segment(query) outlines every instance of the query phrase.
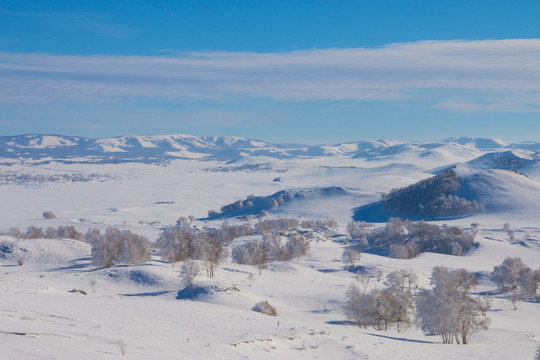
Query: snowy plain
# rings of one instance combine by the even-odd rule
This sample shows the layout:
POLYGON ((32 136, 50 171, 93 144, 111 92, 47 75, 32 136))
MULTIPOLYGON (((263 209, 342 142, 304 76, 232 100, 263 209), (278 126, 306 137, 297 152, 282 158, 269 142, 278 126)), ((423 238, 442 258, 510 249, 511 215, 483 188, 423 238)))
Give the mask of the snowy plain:
MULTIPOLYGON (((339 226, 313 242, 306 256, 286 262, 274 262, 260 276, 253 266, 233 264, 230 258, 220 265, 213 280, 200 273, 194 283, 212 290, 195 298, 184 295, 178 268, 162 261, 156 250, 148 263, 136 266, 118 265, 108 269, 92 266, 89 243, 66 239, 16 239, 7 235, 0 236, 0 243, 9 243, 26 253, 23 265, 8 255, 0 257, 0 329, 1 359, 87 359, 123 357, 137 359, 460 359, 532 359, 540 341, 540 303, 520 302, 515 311, 509 298, 497 292, 487 275, 508 256, 521 257, 530 268, 540 267, 540 169, 537 143, 514 143, 492 139, 451 139, 430 143, 396 142, 384 140, 322 146, 279 145, 237 138, 202 138, 184 135, 147 137, 125 137, 94 140, 70 137, 29 135, 0 138, 0 197, 1 203, 0 232, 7 233, 10 228, 72 226, 83 233, 89 228, 113 226, 141 234, 153 242, 164 228, 173 226, 179 217, 193 215, 197 226, 220 226, 223 220, 203 220, 210 211, 252 195, 265 197, 283 190, 307 190, 338 186, 351 191, 347 196, 315 197, 288 204, 268 216, 337 219, 339 226), (478 248, 462 257, 427 252, 407 261, 363 252, 359 265, 373 277, 368 287, 383 286, 375 278, 376 268, 386 274, 397 269, 411 269, 419 274, 419 287, 427 288, 432 267, 441 265, 475 271, 481 282, 475 293, 492 293, 491 327, 474 335, 468 345, 444 345, 438 336, 428 336, 414 326, 404 332, 362 329, 348 321, 343 312, 348 287, 356 278, 340 261, 347 237, 345 228, 357 207, 378 201, 382 193, 429 177, 451 166, 467 180, 462 188, 488 205, 486 211, 472 216, 432 221, 439 225, 445 224, 470 229, 471 223, 479 223, 478 248), (254 304, 267 299, 278 311, 277 318, 250 311, 254 304), (509 222, 519 241, 510 242, 502 227, 509 222), (52 211, 57 219, 43 219, 43 211, 52 211), (79 294, 71 289, 83 289, 88 295, 79 294)), ((231 218, 229 222, 245 224, 246 220, 231 218)), ((384 223, 373 223, 372 228, 383 227, 384 223)))

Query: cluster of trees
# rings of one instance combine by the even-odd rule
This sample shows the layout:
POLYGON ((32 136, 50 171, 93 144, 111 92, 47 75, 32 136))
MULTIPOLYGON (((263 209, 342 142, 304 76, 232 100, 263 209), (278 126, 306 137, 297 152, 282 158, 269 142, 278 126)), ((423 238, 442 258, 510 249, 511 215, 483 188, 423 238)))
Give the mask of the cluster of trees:
POLYGON ((416 300, 416 318, 421 329, 428 334, 439 335, 445 344, 450 344, 454 341, 458 344, 467 344, 473 334, 481 330, 487 330, 490 320, 486 315, 490 307, 489 298, 474 297, 469 293, 478 283, 476 275, 463 269, 451 269, 440 266, 434 268, 432 272, 431 284, 434 287, 430 290, 420 290, 416 300))
POLYGON ((32 183, 34 184, 56 182, 88 182, 96 180, 104 180, 114 178, 109 175, 102 175, 94 173, 90 174, 59 174, 53 175, 31 174, 5 173, 0 175, 0 184, 28 184, 32 183))
POLYGON ((297 230, 300 224, 299 220, 295 219, 287 218, 278 218, 274 219, 267 219, 261 220, 256 224, 255 229, 258 233, 263 233, 284 234, 288 232, 297 230))
POLYGON ((232 260, 236 263, 246 265, 251 265, 257 267, 260 275, 267 266, 267 263, 273 261, 288 261, 294 258, 300 257, 306 254, 310 246, 309 240, 303 236, 299 235, 288 235, 285 243, 282 242, 282 236, 267 232, 269 233, 263 233, 262 240, 256 241, 250 241, 236 247, 232 250, 232 260))
POLYGON ((451 169, 440 174, 412 185, 403 188, 393 189, 388 193, 382 195, 382 205, 385 210, 395 213, 429 216, 455 216, 471 214, 476 212, 485 210, 485 206, 477 201, 470 201, 452 194, 456 193, 460 185, 456 173, 451 169))
POLYGON ((467 344, 474 333, 487 329, 490 321, 486 314, 490 307, 489 298, 475 297, 470 295, 471 290, 478 284, 476 275, 463 269, 451 269, 444 267, 435 267, 432 272, 431 284, 433 289, 420 289, 415 296, 411 290, 416 286, 417 280, 416 274, 409 270, 394 271, 388 275, 383 288, 375 288, 368 292, 362 290, 355 284, 351 285, 347 294, 347 303, 345 309, 346 316, 364 328, 371 326, 377 330, 385 331, 394 326, 399 331, 405 331, 413 322, 413 316, 415 312, 415 322, 427 334, 441 336, 444 343, 467 344))
POLYGON ((535 298, 537 300, 537 291, 540 284, 540 266, 538 269, 534 270, 524 264, 521 258, 517 257, 508 257, 499 265, 494 267, 493 271, 490 275, 492 280, 502 292, 510 292, 511 298, 515 308, 516 301, 535 298))
POLYGON ((161 256, 163 260, 173 264, 180 261, 191 260, 200 260, 204 261, 207 275, 211 279, 214 275, 214 271, 219 265, 228 255, 227 245, 235 238, 253 234, 253 229, 245 225, 231 226, 226 223, 220 228, 202 231, 184 227, 176 227, 164 230, 159 236, 156 242, 156 246, 161 249, 161 256))
POLYGON ((8 235, 12 236, 18 239, 38 239, 42 238, 47 239, 56 239, 60 238, 67 239, 79 240, 84 241, 85 237, 82 233, 78 232, 73 226, 60 226, 56 228, 49 227, 45 230, 39 227, 29 226, 25 233, 15 227, 10 228, 8 235))
POLYGON ((345 313, 348 318, 354 321, 361 327, 366 328, 370 326, 377 330, 385 331, 392 327, 396 328, 398 332, 406 330, 412 323, 411 315, 414 308, 414 298, 411 291, 412 286, 416 285, 417 277, 411 270, 401 270, 390 273, 387 277, 386 285, 382 289, 376 288, 368 292, 362 290, 356 284, 352 284, 347 293, 347 303, 345 309, 345 313))
POLYGON ((113 227, 108 227, 103 235, 98 229, 89 229, 86 236, 87 240, 92 246, 91 250, 92 260, 92 264, 99 267, 110 267, 120 263, 132 265, 145 263, 150 259, 151 253, 151 245, 145 236, 138 235, 126 230, 122 231, 113 227))
POLYGON ((302 228, 318 230, 334 227, 337 227, 338 225, 337 221, 333 219, 309 219, 305 220, 301 220, 300 225, 302 228))
POLYGON ((456 227, 450 227, 443 225, 442 227, 422 221, 417 222, 395 218, 391 218, 384 228, 373 231, 367 234, 366 238, 368 246, 385 249, 389 250, 389 257, 404 259, 412 258, 423 252, 433 252, 460 256, 472 249, 475 245, 474 239, 476 231, 467 232, 456 227))
MULTIPOLYGON (((192 273, 198 273, 197 267, 191 262, 186 268, 186 261, 200 260, 204 262, 206 272, 208 277, 212 278, 215 270, 224 259, 229 255, 228 246, 234 239, 256 234, 262 235, 262 240, 253 240, 232 248, 232 260, 239 264, 256 266, 260 273, 267 267, 267 263, 273 261, 286 261, 306 254, 310 246, 310 240, 301 234, 299 228, 301 226, 314 226, 318 228, 336 225, 335 220, 305 220, 302 224, 296 219, 281 218, 273 219, 260 219, 254 228, 249 225, 230 225, 226 220, 220 228, 201 230, 189 227, 194 218, 179 218, 176 227, 165 229, 159 236, 156 242, 156 247, 161 249, 161 259, 174 264, 184 260, 181 275, 186 283, 191 285, 194 277, 192 273)), ((253 218, 246 218, 250 223, 253 218)))

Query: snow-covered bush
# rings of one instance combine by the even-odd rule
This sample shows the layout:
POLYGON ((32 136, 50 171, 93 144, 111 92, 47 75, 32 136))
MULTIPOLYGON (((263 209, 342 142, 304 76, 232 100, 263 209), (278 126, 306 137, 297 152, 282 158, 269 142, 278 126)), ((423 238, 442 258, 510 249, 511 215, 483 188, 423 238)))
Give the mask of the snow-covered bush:
POLYGON ((278 315, 276 309, 266 301, 261 301, 263 302, 256 303, 251 310, 261 313, 272 316, 276 316, 278 315))
POLYGON ((457 344, 467 344, 473 334, 481 330, 487 330, 490 320, 484 315, 488 309, 485 309, 486 303, 470 295, 471 290, 478 284, 476 275, 463 269, 449 269, 445 267, 434 267, 431 282, 433 289, 420 291, 416 301, 416 318, 420 328, 426 333, 439 335, 445 344, 452 344, 455 340, 457 344))

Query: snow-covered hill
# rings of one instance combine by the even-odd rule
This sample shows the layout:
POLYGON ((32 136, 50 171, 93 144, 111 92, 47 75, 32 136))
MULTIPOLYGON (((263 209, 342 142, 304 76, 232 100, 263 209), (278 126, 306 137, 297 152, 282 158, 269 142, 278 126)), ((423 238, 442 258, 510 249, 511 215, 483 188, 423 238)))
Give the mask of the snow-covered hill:
POLYGON ((221 138, 184 135, 129 136, 101 139, 46 135, 0 136, 0 195, 1 203, 0 233, 8 233, 13 226, 25 233, 30 225, 45 229, 72 226, 81 233, 97 227, 102 233, 111 226, 147 237, 153 243, 164 229, 172 228, 180 217, 195 219, 190 226, 199 230, 220 228, 223 224, 257 226, 259 219, 245 218, 265 211, 261 220, 285 217, 302 221, 316 218, 335 219, 338 226, 322 227, 315 231, 307 255, 285 262, 270 262, 260 275, 255 267, 233 263, 230 253, 238 246, 263 237, 260 233, 234 239, 228 246, 228 253, 211 280, 200 274, 195 278, 196 289, 187 291, 179 280, 180 267, 163 262, 155 248, 148 263, 132 266, 121 264, 108 269, 96 268, 91 261, 91 244, 67 239, 22 239, 0 234, 0 319, 0 341, 5 359, 73 358, 88 359, 119 357, 124 347, 126 358, 253 359, 400 359, 406 357, 421 359, 532 359, 540 338, 538 302, 526 301, 513 308, 508 294, 500 294, 487 274, 507 256, 519 256, 531 269, 540 267, 540 186, 539 143, 463 138, 432 142, 362 141, 331 145, 283 145, 233 137, 221 138), (481 282, 474 295, 492 294, 491 327, 474 335, 468 346, 443 345, 439 337, 427 335, 413 326, 404 332, 363 329, 349 323, 343 311, 349 284, 357 282, 356 269, 369 277, 368 290, 383 287, 384 277, 393 270, 412 269, 418 274, 420 288, 429 288, 431 268, 440 265, 474 271, 481 282), (377 213, 376 205, 383 193, 423 181, 452 168, 460 184, 452 195, 484 204, 487 210, 458 217, 428 218, 428 223, 470 230, 472 222, 477 225, 479 246, 462 257, 425 252, 412 259, 394 259, 372 253, 363 253, 354 271, 341 262, 342 252, 351 244, 346 227, 360 207, 369 214, 367 232, 384 229, 383 221, 397 214, 377 213), (254 304, 266 300, 277 308, 278 318, 250 311, 254 304), (506 222, 512 227, 513 239, 502 228, 506 222), (50 211, 57 217, 45 220, 43 212, 50 211), (208 218, 211 208, 222 211, 208 218))
POLYGON ((55 135, 24 135, 0 137, 0 158, 7 159, 30 160, 34 162, 48 162, 52 161, 100 163, 135 162, 157 163, 164 160, 179 159, 196 159, 230 161, 247 156, 269 157, 276 159, 327 157, 346 157, 372 160, 381 159, 406 159, 412 157, 426 157, 441 160, 445 159, 449 163, 467 161, 489 152, 516 149, 531 151, 540 149, 540 144, 531 142, 523 143, 514 143, 493 139, 471 139, 467 138, 449 139, 438 142, 402 142, 383 139, 376 141, 361 141, 331 145, 271 144, 263 141, 234 137, 221 137, 178 135, 124 136, 96 139, 91 139, 82 137, 55 135))

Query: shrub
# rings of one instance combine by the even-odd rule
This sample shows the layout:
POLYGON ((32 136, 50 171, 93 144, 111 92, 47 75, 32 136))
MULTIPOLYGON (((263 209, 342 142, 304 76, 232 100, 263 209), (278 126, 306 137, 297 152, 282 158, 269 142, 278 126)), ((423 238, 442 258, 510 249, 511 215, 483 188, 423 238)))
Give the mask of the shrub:
POLYGON ((43 214, 44 219, 54 219, 56 218, 55 214, 51 211, 45 211, 43 214))
POLYGON ((276 316, 278 315, 276 309, 266 301, 263 301, 258 303, 253 306, 252 310, 267 315, 272 316, 276 316))

